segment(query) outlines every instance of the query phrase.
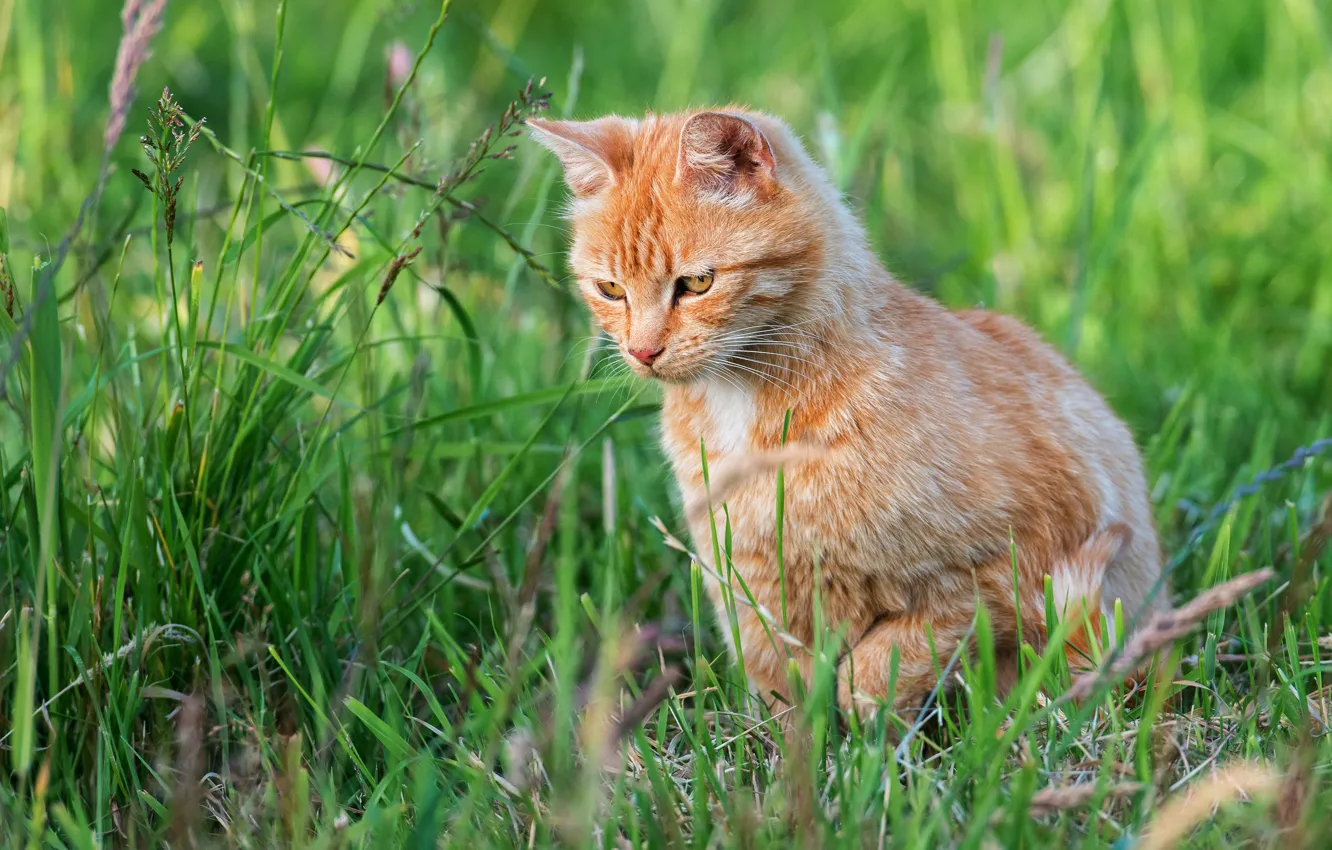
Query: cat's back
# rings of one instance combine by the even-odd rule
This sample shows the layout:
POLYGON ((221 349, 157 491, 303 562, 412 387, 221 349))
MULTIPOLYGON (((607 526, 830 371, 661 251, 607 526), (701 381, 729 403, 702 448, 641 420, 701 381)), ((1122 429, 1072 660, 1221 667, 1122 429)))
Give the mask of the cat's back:
MULTIPOLYGON (((1134 444, 1131 434, 1098 391, 1056 349, 1025 323, 1011 316, 983 309, 966 309, 951 314, 972 332, 971 346, 959 346, 973 349, 966 357, 972 371, 987 376, 990 382, 1004 385, 1008 395, 1020 395, 1022 401, 1038 406, 1040 411, 1023 411, 1024 415, 1034 413, 1042 418, 1059 411, 1066 427, 1077 431, 1086 430, 1095 442, 1114 442, 1116 452, 1134 444)), ((1096 444, 1083 447, 1095 451, 1096 444)))
POLYGON ((1091 383, 1033 329, 1014 317, 981 309, 970 309, 952 313, 965 329, 956 349, 981 399, 1013 427, 1026 430, 1037 426, 1088 466, 1102 493, 1102 500, 1114 506, 1120 499, 1108 498, 1107 488, 1127 492, 1143 486, 1139 457, 1131 432, 1091 383), (1100 480, 1106 477, 1113 479, 1113 483, 1100 480))
POLYGON ((985 309, 974 308, 952 312, 954 316, 971 329, 977 332, 987 347, 995 347, 1004 357, 989 364, 996 367, 1006 366, 1022 370, 1030 374, 1061 382, 1068 381, 1085 382, 1065 359, 1030 327, 1014 317, 985 309))
MULTIPOLYGON (((1131 531, 1130 541, 1107 576, 1107 598, 1121 598, 1130 612, 1141 606, 1160 573, 1160 552, 1140 456, 1133 435, 1102 395, 1053 347, 1034 330, 1014 317, 980 309, 957 311, 953 315, 982 340, 980 349, 967 359, 973 372, 1008 375, 998 383, 1006 388, 1007 399, 999 403, 1012 411, 1011 422, 1024 428, 1038 420, 1073 453, 1080 478, 1094 495, 1100 527, 1116 522, 1126 523, 1131 531)), ((1161 597, 1149 601, 1152 608, 1161 605, 1161 597)))

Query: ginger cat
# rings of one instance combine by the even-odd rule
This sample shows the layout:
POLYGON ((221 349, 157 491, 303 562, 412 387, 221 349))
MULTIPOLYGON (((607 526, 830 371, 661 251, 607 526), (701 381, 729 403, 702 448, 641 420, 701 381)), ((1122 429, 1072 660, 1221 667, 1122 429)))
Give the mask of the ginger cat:
MULTIPOLYGON (((888 696, 891 654, 899 653, 893 708, 919 707, 942 668, 968 634, 979 601, 988 607, 997 649, 1011 668, 1017 652, 1017 599, 1027 640, 1040 644, 1045 614, 1044 576, 1052 576, 1057 605, 1108 612, 1119 598, 1128 616, 1161 603, 1146 599, 1160 572, 1160 554, 1139 455, 1130 433, 1101 398, 1055 351, 1017 320, 980 310, 953 312, 897 283, 876 260, 858 223, 824 173, 781 120, 742 108, 631 118, 612 116, 585 122, 528 120, 535 138, 559 157, 572 194, 570 263, 589 308, 637 375, 663 382, 662 442, 687 504, 707 503, 699 442, 706 447, 710 476, 780 446, 784 417, 791 410, 788 441, 818 450, 785 466, 784 558, 787 631, 809 646, 814 638, 816 589, 827 628, 845 627, 849 647, 838 667, 841 706, 865 714, 888 696), (1014 592, 1010 530, 1017 550, 1019 588, 1014 592)), ((783 610, 776 551, 775 475, 744 479, 724 496, 732 523, 734 568, 769 613, 783 610)), ((740 647, 754 692, 786 698, 788 654, 809 682, 809 654, 772 641, 754 609, 737 605, 740 647)), ((711 525, 704 510, 689 521, 698 552, 712 553, 711 525)), ((730 640, 720 586, 709 588, 723 634, 730 640)), ((1070 657, 1092 639, 1084 632, 1070 640, 1070 657)))

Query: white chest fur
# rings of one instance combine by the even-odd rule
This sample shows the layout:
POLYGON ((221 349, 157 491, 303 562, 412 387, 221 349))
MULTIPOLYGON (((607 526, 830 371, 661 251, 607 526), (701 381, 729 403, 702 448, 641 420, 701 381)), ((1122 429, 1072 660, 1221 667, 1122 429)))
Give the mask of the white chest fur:
POLYGON ((711 454, 715 452, 727 455, 743 452, 749 448, 755 416, 755 399, 753 391, 742 384, 735 384, 725 380, 712 379, 704 383, 702 388, 703 400, 708 420, 708 426, 702 435, 706 449, 711 454))

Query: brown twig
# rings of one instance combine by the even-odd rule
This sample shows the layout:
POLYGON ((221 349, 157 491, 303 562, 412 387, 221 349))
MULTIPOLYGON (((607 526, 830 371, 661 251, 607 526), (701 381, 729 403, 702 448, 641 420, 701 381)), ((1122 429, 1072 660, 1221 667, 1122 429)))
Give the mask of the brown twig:
POLYGON ((660 676, 651 681, 642 691, 638 697, 614 719, 614 727, 611 734, 611 740, 617 743, 621 741, 651 714, 661 702, 667 698, 671 690, 683 677, 683 673, 679 666, 673 664, 666 667, 660 676))
POLYGON ((1149 623, 1136 630, 1120 654, 1099 669, 1079 676, 1060 699, 1070 701, 1079 701, 1091 696, 1102 684, 1121 681, 1139 669, 1144 662, 1190 632, 1213 612, 1229 607, 1255 589, 1271 580, 1276 573, 1270 568, 1266 568, 1244 574, 1204 592, 1180 608, 1157 613, 1149 623))
MULTIPOLYGON (((450 190, 441 195, 443 200, 500 237, 513 251, 521 257, 526 265, 544 281, 555 288, 560 288, 560 283, 551 270, 538 259, 535 253, 525 246, 502 225, 485 215, 475 204, 457 197, 450 190)), ((420 188, 438 190, 441 182, 406 174, 382 163, 364 162, 358 166, 365 170, 386 174, 395 181, 420 188)), ((330 161, 350 167, 357 164, 355 160, 322 151, 258 151, 256 155, 288 160, 317 159, 330 161)))
POLYGON ((1084 806, 1099 796, 1109 799, 1121 799, 1129 797, 1139 792, 1143 786, 1136 782, 1119 783, 1105 787, 1092 781, 1080 784, 1050 787, 1037 792, 1030 800, 1029 812, 1032 817, 1042 817, 1084 806))

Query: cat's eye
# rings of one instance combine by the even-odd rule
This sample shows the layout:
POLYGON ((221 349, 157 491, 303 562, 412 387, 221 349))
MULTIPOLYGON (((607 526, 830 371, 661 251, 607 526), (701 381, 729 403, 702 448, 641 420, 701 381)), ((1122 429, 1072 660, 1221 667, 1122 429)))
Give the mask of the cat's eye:
POLYGON ((596 285, 601 294, 607 298, 613 300, 619 300, 625 297, 626 292, 623 286, 613 281, 603 280, 596 280, 596 285))
POLYGON ((714 278, 714 272, 708 271, 698 275, 683 276, 677 279, 677 292, 687 292, 693 294, 703 294, 711 288, 714 278))

